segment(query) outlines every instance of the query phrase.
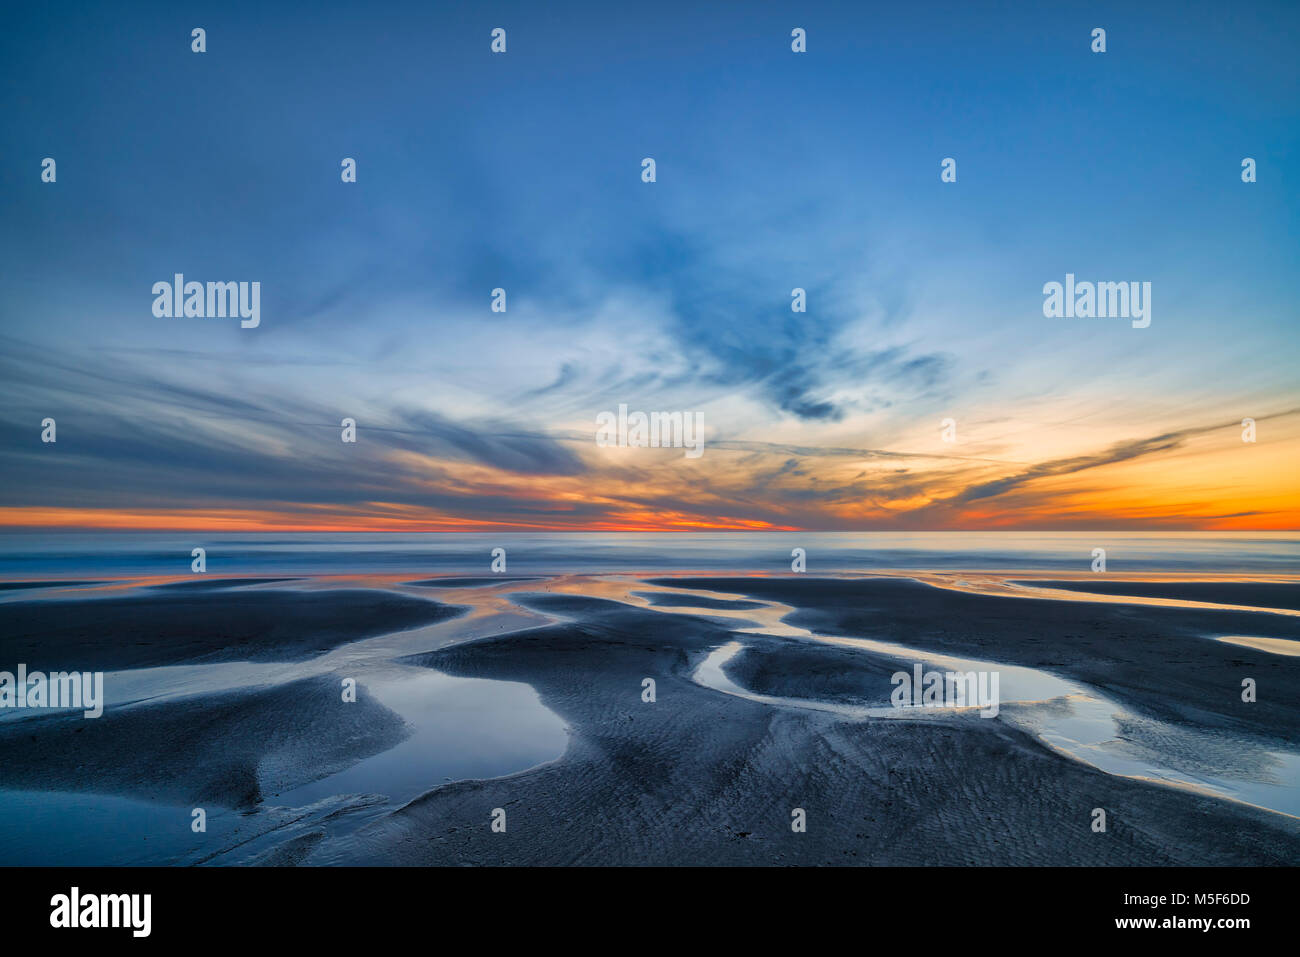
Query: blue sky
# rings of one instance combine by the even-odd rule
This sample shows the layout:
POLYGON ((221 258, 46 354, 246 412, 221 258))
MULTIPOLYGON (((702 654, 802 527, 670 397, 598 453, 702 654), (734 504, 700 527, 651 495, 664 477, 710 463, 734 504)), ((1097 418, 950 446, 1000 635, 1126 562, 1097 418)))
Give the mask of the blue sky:
POLYGON ((38 5, 15 11, 1 41, 0 393, 0 508, 146 515, 275 514, 373 524, 618 526, 943 527, 1144 523, 1201 527, 1250 511, 1250 524, 1271 528, 1275 483, 1242 490, 1239 475, 1279 475, 1295 462, 1298 90, 1295 4, 1212 5, 1026 4, 663 4, 618 10, 566 4, 326 4, 287 15, 261 5, 38 5), (598 455, 590 439, 596 414, 625 402, 634 408, 704 410, 711 450, 693 465, 655 449, 598 455), (1071 271, 1083 279, 1152 282, 1153 325, 1044 319, 1041 287, 1071 271), (261 281, 262 325, 153 317, 151 285, 179 271, 189 279, 261 281), (1119 446, 1192 476, 1182 489, 1156 479, 1146 505, 1109 494, 1140 476, 1105 476, 1119 446), (1272 422, 1249 469, 1195 443, 1247 414, 1272 422), (1030 478, 973 516, 958 506, 993 481, 1077 473, 1069 488, 1030 478), (58 458, 34 443, 45 415, 59 419, 58 458), (349 414, 362 426, 357 447, 339 448, 337 422, 349 414), (938 445, 940 418, 958 421, 958 448, 938 445), (808 289, 808 313, 790 313, 790 289, 808 289), (358 183, 339 182, 342 157, 358 160, 358 183), (489 52, 491 28, 507 29, 508 53, 489 52), (1259 182, 1240 182, 1243 156, 1257 159, 1259 182), (39 181, 44 156, 58 160, 57 184, 39 181), (958 182, 939 182, 942 158, 957 159, 958 182), (808 30, 808 53, 790 52, 794 26, 808 30), (507 314, 487 308, 496 286, 508 290, 507 314), (194 26, 207 29, 207 53, 189 51, 194 26), (644 156, 656 158, 658 182, 640 182, 644 156), (1107 53, 1089 51, 1095 26, 1107 29, 1107 53))

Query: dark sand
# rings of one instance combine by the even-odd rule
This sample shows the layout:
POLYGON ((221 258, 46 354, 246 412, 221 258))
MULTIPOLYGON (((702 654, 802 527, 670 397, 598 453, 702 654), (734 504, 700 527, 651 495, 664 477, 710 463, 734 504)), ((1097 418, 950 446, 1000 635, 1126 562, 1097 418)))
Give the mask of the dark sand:
POLYGON ((120 597, 1 603, 0 608, 0 668, 14 669, 21 661, 31 670, 64 669, 94 671, 228 660, 289 661, 307 659, 353 641, 437 622, 462 613, 465 609, 377 590, 340 590, 326 591, 256 590, 234 593, 159 594, 155 591, 120 597))
POLYGON ((1098 594, 1161 598, 1258 607, 1300 610, 1300 582, 1200 582, 1080 580, 1019 580, 1011 579, 1012 583, 1098 594))
POLYGON ((106 710, 100 718, 85 721, 79 713, 53 713, 18 721, 0 722, 0 763, 4 788, 69 791, 85 790, 184 806, 253 807, 275 793, 316 780, 399 743, 409 732, 401 718, 373 700, 359 684, 356 702, 343 703, 339 676, 323 675, 265 688, 232 691, 106 710))
POLYGON ((220 590, 254 585, 300 581, 294 578, 229 578, 223 579, 195 578, 190 580, 184 580, 149 586, 151 589, 189 591, 220 590))
MULTIPOLYGON (((353 831, 286 833, 283 842, 257 851, 256 863, 457 864, 1294 864, 1300 860, 1300 820, 1181 789, 1110 775, 1063 756, 1012 724, 965 713, 861 720, 748 700, 699 686, 689 676, 711 650, 735 640, 746 646, 727 668, 732 680, 761 694, 881 704, 897 662, 858 649, 730 631, 721 620, 560 593, 513 594, 513 599, 559 622, 470 641, 402 659, 458 676, 525 682, 570 726, 569 747, 560 759, 506 778, 449 782, 353 831), (1089 828, 1094 807, 1108 811, 1109 831, 1098 835, 1089 828), (489 815, 498 806, 507 813, 507 833, 492 833, 489 815), (808 833, 791 832, 793 808, 807 811, 808 833), (645 676, 657 681, 657 702, 640 700, 645 676)), ((1300 620, 1274 615, 981 596, 892 579, 747 578, 665 579, 682 587, 724 591, 795 606, 794 619, 808 627, 1045 669, 1102 689, 1132 708, 1135 735, 1148 715, 1199 729, 1224 728, 1269 742, 1297 740, 1300 661, 1207 640, 1207 633, 1300 636, 1300 620), (1258 678, 1261 701, 1240 704, 1242 675, 1258 678)), ((275 793, 321 777, 394 745, 407 733, 401 719, 363 692, 357 704, 341 704, 337 674, 272 686, 111 708, 98 720, 54 714, 0 723, 0 766, 4 787, 114 793, 179 805, 265 808, 275 793)), ((437 621, 462 610, 381 591, 281 589, 0 604, 0 658, 44 668, 110 669, 187 661, 298 659, 359 639, 437 621)), ((732 597, 719 595, 719 608, 735 609, 732 597)))
POLYGON ((435 578, 413 581, 404 583, 411 586, 439 588, 461 588, 484 587, 503 583, 541 580, 535 577, 521 577, 493 576, 491 577, 457 577, 435 578))
POLYGON ((915 648, 1043 669, 1096 687, 1141 714, 1212 728, 1226 727, 1268 743, 1293 746, 1300 736, 1300 660, 1212 640, 1212 636, 1247 635, 1300 639, 1300 618, 1276 614, 988 596, 937 588, 902 578, 826 579, 790 578, 659 578, 656 583, 738 593, 790 605, 798 610, 788 620, 816 633, 875 638, 915 648), (1248 704, 1241 700, 1242 678, 1256 679, 1259 701, 1248 704))
POLYGON ((726 610, 750 610, 764 607, 761 603, 742 600, 714 598, 694 595, 659 592, 632 592, 635 596, 643 598, 656 607, 679 607, 726 610))
POLYGON ((106 584, 102 582, 94 581, 50 580, 44 580, 20 581, 0 582, 0 591, 73 587, 100 584, 106 584))
MULTIPOLYGON (((353 837, 349 857, 357 863, 428 864, 1293 864, 1300 859, 1300 820, 1230 802, 1107 774, 1055 754, 1033 738, 1001 722, 968 715, 855 722, 822 713, 768 706, 704 689, 688 676, 708 651, 735 636, 709 621, 579 597, 533 595, 523 603, 572 621, 444 648, 420 660, 450 674, 528 682, 571 727, 572 741, 563 759, 511 777, 440 786, 353 837), (1108 811, 1109 832, 1094 834, 1088 826, 1096 806, 1108 811), (808 833, 791 832, 791 811, 800 806, 808 813, 808 833), (489 813, 498 806, 507 812, 507 833, 492 833, 489 813), (658 702, 641 702, 641 678, 657 679, 658 702)), ((757 638, 785 692, 810 698, 831 683, 848 692, 859 678, 828 678, 829 670, 880 669, 870 656, 790 640, 788 670, 780 661, 780 642, 757 638)), ((755 594, 803 592, 811 601, 837 592, 838 582, 741 580, 726 585, 755 594)), ((883 615, 940 597, 887 587, 871 598, 883 615)), ((1110 642, 1124 646, 1134 639, 1111 632, 1110 642)))
POLYGON ((913 662, 863 652, 855 648, 813 643, 785 637, 747 636, 742 650, 723 669, 729 678, 746 690, 764 695, 786 698, 807 698, 825 702, 868 707, 886 707, 894 687, 890 679, 899 670, 911 672, 913 662))

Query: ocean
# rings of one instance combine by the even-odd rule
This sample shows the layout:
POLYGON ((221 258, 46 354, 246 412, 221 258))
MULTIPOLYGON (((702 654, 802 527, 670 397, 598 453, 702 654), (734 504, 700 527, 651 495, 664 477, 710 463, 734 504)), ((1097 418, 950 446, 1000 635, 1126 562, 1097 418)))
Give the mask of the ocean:
POLYGON ((719 532, 701 533, 653 532, 305 533, 222 533, 42 531, 0 533, 0 578, 31 579, 52 576, 145 576, 189 573, 193 548, 204 548, 208 575, 417 573, 421 574, 488 574, 494 548, 504 548, 508 574, 595 574, 605 572, 672 571, 790 572, 794 548, 805 550, 807 574, 842 574, 880 569, 1089 571, 1097 548, 1104 549, 1108 572, 1286 573, 1300 570, 1300 532, 1219 533, 1151 532, 719 532))

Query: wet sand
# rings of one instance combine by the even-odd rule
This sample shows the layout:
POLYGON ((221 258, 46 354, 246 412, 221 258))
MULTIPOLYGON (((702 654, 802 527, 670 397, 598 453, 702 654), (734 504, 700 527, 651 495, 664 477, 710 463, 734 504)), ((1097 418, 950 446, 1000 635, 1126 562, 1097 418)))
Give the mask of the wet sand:
POLYGON ((1268 743, 1288 745, 1300 740, 1300 661, 1212 640, 1223 635, 1257 635, 1300 640, 1300 618, 1265 612, 1182 608, 978 594, 939 588, 900 578, 826 579, 800 578, 684 578, 654 579, 659 584, 732 593, 781 602, 798 610, 789 619, 815 633, 878 638, 921 649, 957 654, 1051 671, 1105 691, 1139 713, 1209 728, 1226 727, 1268 743), (1253 678, 1260 690, 1257 702, 1242 702, 1242 679, 1253 678))
POLYGON ((1147 597, 1240 606, 1300 610, 1300 582, 1208 581, 1115 581, 1099 579, 1095 575, 1092 580, 1026 580, 1009 579, 1012 584, 1027 584, 1039 587, 1106 595, 1147 597))
POLYGON ((25 663, 30 670, 74 669, 82 671, 113 670, 205 661, 287 661, 312 657, 349 642, 402 629, 434 623, 463 612, 446 605, 376 590, 345 589, 317 592, 290 590, 236 590, 237 581, 195 582, 183 581, 119 596, 0 602, 0 662, 25 663))
POLYGON ((51 714, 0 723, 0 778, 5 788, 62 791, 86 790, 177 805, 249 809, 273 793, 322 777, 399 743, 410 733, 398 716, 372 699, 362 686, 354 703, 343 704, 338 679, 322 676, 276 685, 107 710, 101 718, 86 721, 78 714, 51 714))
MULTIPOLYGON (((352 859, 402 864, 1286 864, 1300 859, 1300 820, 1159 785, 1108 775, 1060 756, 1008 725, 968 715, 853 723, 828 714, 771 707, 704 689, 690 677, 706 653, 734 635, 705 619, 678 616, 666 624, 650 612, 574 596, 535 596, 519 600, 573 622, 459 645, 428 655, 422 663, 454 674, 528 681, 571 727, 571 746, 558 762, 504 779, 455 783, 432 791, 353 837, 352 859), (1092 833, 1089 815, 1099 806, 1109 813, 1108 833, 1092 833), (489 814, 497 806, 507 811, 507 833, 491 832, 489 814), (641 678, 656 678, 657 702, 641 702, 641 678), (803 807, 809 823, 806 834, 791 831, 791 812, 803 807)), ((826 691, 827 673, 854 670, 853 656, 842 649, 787 643, 789 658, 771 670, 783 674, 782 690, 807 698, 826 691)), ((726 582, 726 591, 768 592, 772 581, 726 582)), ((779 589, 818 595, 828 586, 800 579, 779 589)), ((780 658, 780 645, 769 639, 759 646, 780 658)))
MULTIPOLYGON (((1184 788, 1105 772, 1062 753, 1015 721, 948 712, 861 719, 722 693, 699 682, 697 669, 719 647, 742 645, 726 666, 727 678, 758 696, 880 706, 887 702, 897 658, 807 635, 853 636, 1042 670, 1104 691, 1128 709, 1121 732, 1130 747, 1201 762, 1206 772, 1268 776, 1267 748, 1291 748, 1300 737, 1300 660, 1214 640, 1230 634, 1300 639, 1300 619, 1272 613, 1019 597, 938 587, 896 576, 866 578, 597 576, 518 581, 444 578, 437 602, 421 600, 410 576, 376 587, 331 584, 145 592, 0 603, 0 660, 38 667, 129 669, 181 663, 298 661, 324 654, 376 658, 394 668, 527 684, 568 729, 564 754, 501 778, 427 783, 428 791, 403 804, 339 796, 366 810, 351 829, 265 830, 247 853, 218 849, 203 860, 276 864, 1211 864, 1294 864, 1300 860, 1300 819, 1184 788), (1240 702, 1240 677, 1257 679, 1259 702, 1240 702), (1107 811, 1107 833, 1091 831, 1094 808, 1107 811), (796 807, 808 816, 806 834, 790 829, 796 807), (494 808, 505 809, 506 832, 490 829, 494 808), (1171 730, 1189 734, 1196 747, 1169 744, 1171 730), (656 701, 642 701, 644 678, 656 681, 656 701), (769 603, 790 607, 782 625, 769 603), (383 636, 412 628, 400 642, 383 636)), ((406 741, 412 729, 363 683, 357 704, 339 705, 338 673, 278 680, 267 671, 266 684, 111 706, 99 720, 47 713, 0 721, 0 784, 7 789, 93 792, 176 805, 264 808, 274 795, 323 778, 406 741)), ((309 815, 275 810, 286 822, 309 815)))

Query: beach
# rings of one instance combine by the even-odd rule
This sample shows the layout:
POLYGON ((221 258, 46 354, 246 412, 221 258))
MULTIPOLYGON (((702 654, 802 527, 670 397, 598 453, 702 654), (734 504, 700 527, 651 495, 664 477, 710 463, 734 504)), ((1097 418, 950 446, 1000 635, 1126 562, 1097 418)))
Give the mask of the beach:
POLYGON ((0 662, 105 672, 106 711, 93 721, 66 710, 0 714, 0 859, 5 863, 512 865, 1278 865, 1300 861, 1295 742, 1300 739, 1300 659, 1216 639, 1244 635, 1300 643, 1296 582, 1281 576, 1151 576, 1092 591, 1083 575, 892 572, 858 576, 601 574, 284 576, 102 582, 30 581, 0 601, 0 662), (1003 698, 993 719, 967 708, 893 708, 893 676, 920 666, 999 672, 1003 698), (1256 701, 1242 701, 1242 679, 1255 681, 1256 701), (195 808, 204 809, 206 832, 191 829, 195 808), (110 839, 97 834, 112 819, 122 832, 110 839), (42 816, 40 794, 63 810, 42 816))

